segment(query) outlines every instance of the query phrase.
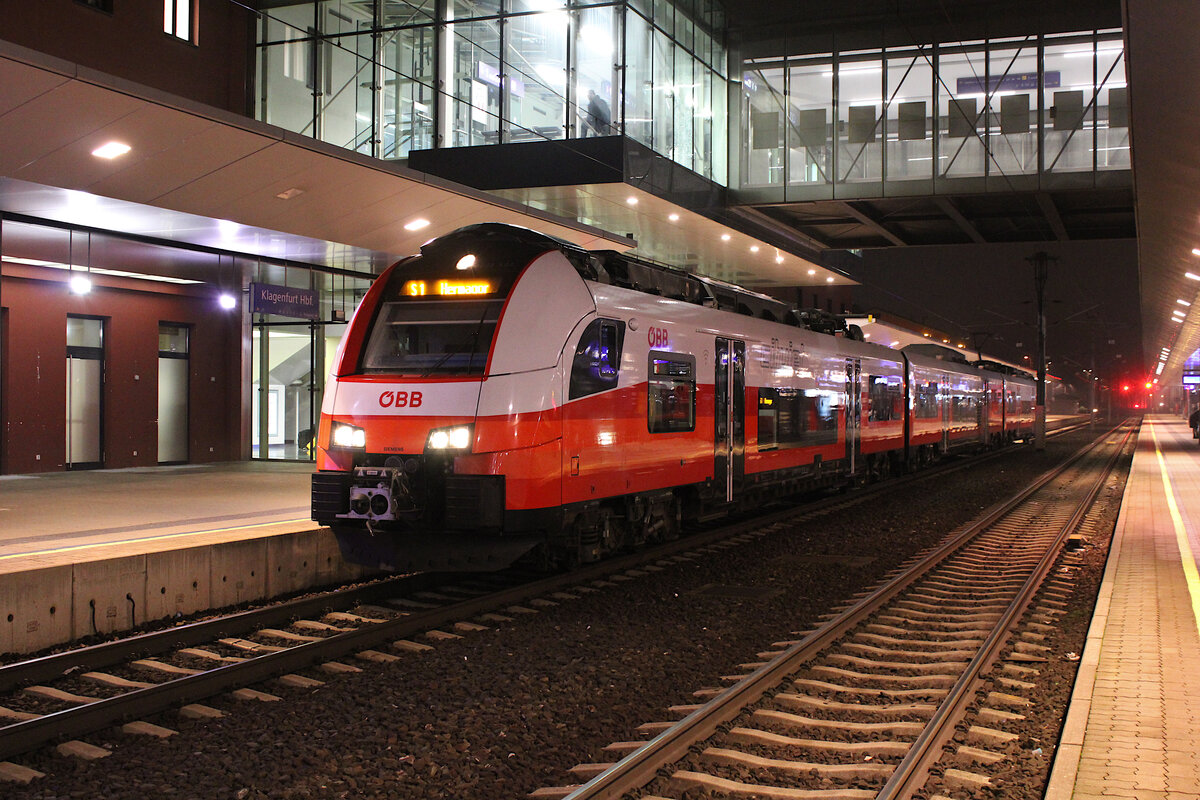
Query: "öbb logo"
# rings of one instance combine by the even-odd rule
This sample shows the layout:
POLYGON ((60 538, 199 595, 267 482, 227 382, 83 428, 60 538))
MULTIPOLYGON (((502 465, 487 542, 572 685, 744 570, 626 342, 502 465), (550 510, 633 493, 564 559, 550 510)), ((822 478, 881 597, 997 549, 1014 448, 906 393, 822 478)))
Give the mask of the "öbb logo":
POLYGON ((390 407, 399 408, 416 408, 422 406, 422 392, 416 391, 411 392, 403 391, 394 391, 383 391, 379 397, 379 406, 386 408, 390 407))
POLYGON ((652 347, 666 347, 669 341, 668 332, 665 328, 649 327, 647 334, 648 344, 652 347))

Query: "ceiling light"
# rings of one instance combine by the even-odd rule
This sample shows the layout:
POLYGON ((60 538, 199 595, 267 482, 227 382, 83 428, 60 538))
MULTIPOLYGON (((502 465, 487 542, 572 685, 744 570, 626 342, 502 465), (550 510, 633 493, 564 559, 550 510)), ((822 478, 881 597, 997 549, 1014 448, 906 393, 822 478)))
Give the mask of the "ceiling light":
POLYGON ((91 290, 92 284, 89 278, 83 274, 76 274, 71 277, 69 281, 69 286, 70 290, 73 294, 80 295, 88 294, 91 290))
POLYGON ((680 218, 679 214, 673 213, 668 216, 668 219, 672 222, 677 222, 680 218))
POLYGON ((1191 305, 1192 304, 1182 299, 1177 299, 1177 303, 1181 305, 1186 307, 1190 307, 1191 305))
POLYGON ((775 259, 776 263, 781 265, 784 261, 784 257, 781 255, 777 255, 775 259))
POLYGON ((232 295, 228 293, 222 293, 218 298, 218 303, 221 309, 230 310, 236 308, 237 304, 236 298, 232 295))
POLYGON ((635 196, 630 196, 626 198, 626 203, 631 206, 634 206, 638 204, 638 198, 635 196))
POLYGON ((817 273, 815 269, 810 269, 806 272, 809 276, 813 276, 817 273))
POLYGON ((731 235, 727 233, 725 233, 721 235, 722 242, 723 241, 728 241, 731 239, 731 235))
POLYGON ((1193 248, 1191 252, 1194 255, 1200 256, 1200 248, 1193 248))
POLYGON ((430 221, 423 218, 417 218, 407 223, 402 227, 409 231, 418 231, 430 225, 430 221))
POLYGON ((757 253, 760 249, 758 245, 751 245, 749 249, 753 253, 757 253))
POLYGON ((835 279, 831 276, 830 276, 826 278, 826 282, 829 283, 834 283, 835 279))
POLYGON ((1186 272, 1185 277, 1192 280, 1200 281, 1200 275, 1195 274, 1190 272, 1186 272))
POLYGON ((127 153, 132 149, 129 145, 115 141, 110 141, 92 151, 92 155, 97 157, 111 160, 127 153))
POLYGON ((289 200, 303 193, 304 190, 294 187, 285 190, 275 195, 278 198, 284 200, 289 200))

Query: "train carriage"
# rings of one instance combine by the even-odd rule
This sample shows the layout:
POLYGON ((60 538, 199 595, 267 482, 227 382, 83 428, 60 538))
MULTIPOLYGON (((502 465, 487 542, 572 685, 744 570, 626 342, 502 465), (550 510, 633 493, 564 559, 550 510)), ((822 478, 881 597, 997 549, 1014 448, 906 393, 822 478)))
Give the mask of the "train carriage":
POLYGON ((533 550, 544 563, 570 563, 678 533, 683 520, 719 514, 791 493, 865 479, 987 436, 980 409, 985 379, 978 370, 855 340, 850 331, 763 295, 609 252, 589 252, 540 234, 500 224, 484 223, 433 240, 379 277, 357 310, 331 371, 317 441, 317 471, 313 477, 313 517, 333 529, 350 561, 394 568, 493 569, 533 550))

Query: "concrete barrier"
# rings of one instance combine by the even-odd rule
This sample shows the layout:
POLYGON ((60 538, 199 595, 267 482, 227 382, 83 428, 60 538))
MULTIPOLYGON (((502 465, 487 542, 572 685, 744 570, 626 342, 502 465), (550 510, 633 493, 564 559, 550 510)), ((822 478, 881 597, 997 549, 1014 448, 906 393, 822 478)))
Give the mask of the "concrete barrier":
POLYGON ((0 652, 21 654, 34 652, 90 636, 130 630, 147 622, 233 606, 361 578, 371 572, 343 561, 335 539, 326 528, 253 539, 0 574, 0 652))

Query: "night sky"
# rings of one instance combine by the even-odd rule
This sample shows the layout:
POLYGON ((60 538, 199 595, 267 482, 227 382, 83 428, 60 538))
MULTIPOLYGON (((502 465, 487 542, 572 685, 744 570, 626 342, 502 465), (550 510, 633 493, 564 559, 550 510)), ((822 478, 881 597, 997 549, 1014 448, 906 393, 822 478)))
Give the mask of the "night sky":
POLYGON ((1026 259, 1041 250, 1058 259, 1051 262, 1045 292, 1047 327, 1047 357, 1051 374, 1078 385, 1087 385, 1078 375, 1093 364, 1102 380, 1124 380, 1143 374, 1136 242, 1132 239, 1057 243, 964 245, 863 250, 861 267, 851 274, 864 285, 854 291, 855 305, 863 312, 887 312, 960 337, 971 346, 973 332, 987 355, 1018 363, 1032 363, 1036 353, 1036 297, 1033 267, 1026 259))

